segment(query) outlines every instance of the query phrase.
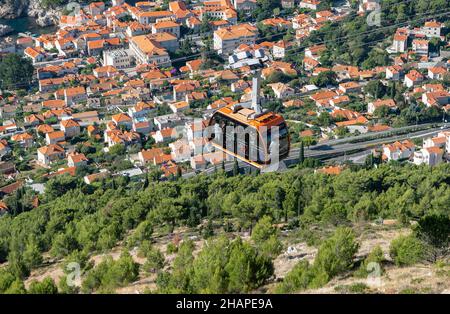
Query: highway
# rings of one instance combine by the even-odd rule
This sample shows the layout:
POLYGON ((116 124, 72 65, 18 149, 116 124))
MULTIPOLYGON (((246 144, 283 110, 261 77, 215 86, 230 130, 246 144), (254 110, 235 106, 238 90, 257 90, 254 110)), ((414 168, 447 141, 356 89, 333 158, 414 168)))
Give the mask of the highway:
MULTIPOLYGON (((401 130, 411 130, 419 126, 410 126, 388 131, 366 134, 343 139, 332 140, 320 143, 316 145, 304 149, 305 158, 313 158, 325 160, 350 152, 361 151, 371 149, 381 145, 407 139, 421 138, 425 138, 434 136, 441 131, 450 130, 449 125, 440 123, 438 126, 423 130, 396 135, 396 134, 391 135, 393 131, 397 132, 401 130), (374 136, 386 136, 382 138, 373 139, 374 136), (354 143, 355 139, 359 142, 354 143), (370 139, 365 141, 363 139, 370 139)), ((299 155, 299 147, 292 148, 288 157, 284 159, 281 166, 277 167, 276 171, 284 171, 289 166, 297 163, 299 155)), ((212 166, 199 173, 210 175, 222 166, 218 164, 216 167, 212 166)), ((233 160, 225 163, 225 171, 229 172, 233 171, 234 164, 233 160)), ((239 161, 239 168, 243 168, 246 170, 252 168, 249 164, 239 161)), ((188 178, 196 175, 195 171, 183 174, 183 178, 188 178)))
MULTIPOLYGON (((386 137, 364 141, 363 139, 368 137, 361 136, 357 138, 348 138, 346 142, 336 140, 334 141, 325 142, 312 146, 308 149, 305 149, 305 157, 321 158, 330 155, 334 155, 338 153, 343 153, 349 151, 364 149, 369 149, 384 144, 407 139, 432 137, 431 136, 435 135, 441 131, 448 130, 448 125, 443 128, 439 126, 431 129, 424 130, 397 135, 388 136, 386 137), (349 139, 353 140, 357 139, 362 141, 355 143, 348 142, 349 139)), ((298 158, 299 152, 299 148, 293 148, 286 160, 287 161, 298 158)), ((382 134, 374 134, 378 136, 382 134)))
POLYGON ((443 126, 447 125, 444 123, 439 123, 433 122, 435 123, 428 123, 413 125, 397 128, 390 129, 385 131, 375 132, 370 132, 358 135, 359 136, 354 136, 338 139, 329 140, 325 142, 321 142, 316 145, 311 147, 315 147, 323 145, 334 145, 344 143, 353 142, 356 140, 360 141, 366 139, 370 139, 376 136, 379 137, 386 137, 393 136, 396 134, 405 132, 409 134, 418 131, 427 129, 428 130, 432 130, 433 128, 438 129, 443 126))

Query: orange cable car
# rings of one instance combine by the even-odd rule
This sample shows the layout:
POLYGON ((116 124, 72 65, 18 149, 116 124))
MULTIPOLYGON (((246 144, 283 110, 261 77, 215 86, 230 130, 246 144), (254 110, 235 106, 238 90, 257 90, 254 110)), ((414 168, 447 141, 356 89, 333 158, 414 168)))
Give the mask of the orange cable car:
POLYGON ((207 137, 214 147, 226 153, 258 168, 263 168, 270 163, 279 161, 288 156, 290 148, 290 142, 287 124, 282 116, 273 112, 263 112, 260 107, 259 100, 259 72, 253 79, 252 102, 234 104, 228 105, 217 110, 211 117, 207 131, 207 137))

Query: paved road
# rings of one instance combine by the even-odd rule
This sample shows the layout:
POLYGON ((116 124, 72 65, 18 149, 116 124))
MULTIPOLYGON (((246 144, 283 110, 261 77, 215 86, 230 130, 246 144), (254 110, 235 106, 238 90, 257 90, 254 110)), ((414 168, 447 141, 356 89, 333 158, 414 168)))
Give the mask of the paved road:
POLYGON ((374 136, 385 137, 393 136, 396 134, 401 133, 407 131, 411 133, 419 130, 423 130, 427 128, 429 130, 436 126, 436 129, 447 124, 441 123, 423 123, 425 124, 414 125, 397 128, 392 129, 384 131, 376 132, 370 132, 356 136, 353 136, 339 139, 335 139, 321 142, 316 145, 311 147, 316 147, 324 145, 333 145, 352 142, 356 140, 361 140, 373 138, 374 136))
MULTIPOLYGON (((357 143, 340 142, 336 143, 335 141, 333 142, 324 143, 310 147, 309 149, 305 150, 305 156, 308 157, 315 157, 315 158, 336 153, 360 149, 366 149, 370 148, 384 144, 407 139, 412 138, 420 138, 429 137, 434 135, 443 130, 447 130, 450 128, 448 127, 441 129, 441 127, 425 130, 399 135, 395 135, 382 138, 359 142, 357 143)), ((291 149, 290 156, 286 159, 298 158, 299 148, 291 149)))

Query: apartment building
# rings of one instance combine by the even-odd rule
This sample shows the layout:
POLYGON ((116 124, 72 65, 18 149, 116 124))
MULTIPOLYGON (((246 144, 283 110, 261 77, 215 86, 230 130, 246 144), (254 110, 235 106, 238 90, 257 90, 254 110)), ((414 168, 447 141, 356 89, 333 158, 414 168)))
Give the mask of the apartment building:
POLYGON ((130 68, 133 62, 133 57, 129 51, 130 50, 120 49, 116 49, 118 50, 103 51, 103 65, 106 66, 112 66, 117 69, 130 68))
POLYGON ((207 17, 219 20, 223 20, 227 21, 231 24, 236 24, 238 15, 232 4, 230 0, 213 0, 211 1, 204 1, 202 6, 200 10, 200 19, 202 20, 207 17))
POLYGON ((173 13, 169 11, 150 11, 146 12, 140 12, 137 16, 139 23, 144 24, 151 24, 156 23, 158 19, 168 18, 173 16, 173 13))
POLYGON ((414 52, 420 55, 428 55, 429 49, 429 41, 424 39, 414 39, 412 43, 412 48, 414 52))
POLYGON ((174 35, 178 38, 180 37, 180 24, 177 23, 169 20, 170 21, 161 21, 156 23, 152 25, 152 32, 153 34, 160 33, 170 33, 174 35))
POLYGON ((130 50, 134 55, 138 64, 150 64, 154 63, 159 66, 170 66, 171 64, 170 57, 166 49, 157 41, 153 39, 146 35, 139 35, 131 38, 130 43, 130 50))
POLYGON ((241 24, 219 29, 214 32, 214 50, 216 50, 218 54, 230 54, 237 48, 242 44, 251 45, 255 44, 258 34, 257 28, 249 24, 241 24))
POLYGON ((440 23, 435 21, 428 21, 430 22, 426 22, 422 28, 423 33, 429 37, 440 37, 441 35, 441 30, 443 27, 444 26, 440 23))

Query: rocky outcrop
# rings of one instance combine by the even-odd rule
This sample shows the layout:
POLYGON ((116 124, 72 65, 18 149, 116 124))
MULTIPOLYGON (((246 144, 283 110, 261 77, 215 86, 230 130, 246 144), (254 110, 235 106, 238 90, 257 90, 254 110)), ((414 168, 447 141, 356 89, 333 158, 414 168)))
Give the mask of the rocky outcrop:
POLYGON ((40 0, 30 0, 29 7, 28 5, 27 15, 31 17, 35 17, 37 24, 43 27, 54 25, 58 22, 58 18, 63 8, 52 8, 44 9, 40 4, 40 0))
POLYGON ((26 15, 30 0, 0 0, 0 18, 14 19, 26 15))
POLYGON ((58 20, 59 15, 63 8, 47 8, 43 7, 40 0, 0 0, 0 18, 14 19, 19 17, 26 16, 35 17, 37 24, 44 27, 56 24, 58 20))
POLYGON ((0 37, 6 36, 7 35, 13 32, 14 30, 10 26, 6 25, 0 24, 0 37))

